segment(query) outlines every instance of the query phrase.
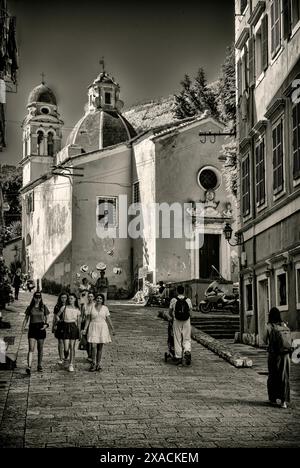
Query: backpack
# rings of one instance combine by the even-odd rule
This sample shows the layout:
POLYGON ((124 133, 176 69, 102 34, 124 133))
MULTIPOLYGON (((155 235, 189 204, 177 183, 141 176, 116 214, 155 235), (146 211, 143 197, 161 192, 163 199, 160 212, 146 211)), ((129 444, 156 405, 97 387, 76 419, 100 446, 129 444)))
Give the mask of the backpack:
POLYGON ((272 328, 270 338, 270 343, 271 351, 275 353, 280 354, 289 353, 293 349, 292 345, 292 341, 291 332, 288 327, 281 325, 277 325, 272 324, 272 328))
POLYGON ((179 298, 178 297, 175 306, 175 317, 177 320, 184 321, 188 320, 190 317, 190 309, 185 297, 181 299, 179 298))

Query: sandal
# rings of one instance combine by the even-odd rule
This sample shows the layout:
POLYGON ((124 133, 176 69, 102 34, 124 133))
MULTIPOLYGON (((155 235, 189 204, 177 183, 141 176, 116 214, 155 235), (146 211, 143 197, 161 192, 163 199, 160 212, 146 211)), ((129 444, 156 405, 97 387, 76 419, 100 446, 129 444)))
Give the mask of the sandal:
POLYGON ((97 369, 96 365, 92 365, 89 370, 89 372, 95 372, 97 369))
POLYGON ((30 377, 31 373, 31 369, 32 368, 28 367, 26 369, 27 376, 28 374, 30 377))
POLYGON ((103 368, 99 365, 96 366, 96 371, 101 371, 102 369, 103 368))

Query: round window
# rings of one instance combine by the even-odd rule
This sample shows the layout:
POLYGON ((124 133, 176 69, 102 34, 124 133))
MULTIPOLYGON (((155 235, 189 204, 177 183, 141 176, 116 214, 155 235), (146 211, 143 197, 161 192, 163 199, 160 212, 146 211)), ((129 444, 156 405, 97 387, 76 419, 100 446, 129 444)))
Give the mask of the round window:
POLYGON ((41 112, 44 114, 49 114, 49 109, 47 108, 41 108, 41 112))
POLYGON ((215 190, 220 184, 220 179, 217 173, 213 168, 207 167, 199 171, 198 178, 199 184, 206 190, 215 190))

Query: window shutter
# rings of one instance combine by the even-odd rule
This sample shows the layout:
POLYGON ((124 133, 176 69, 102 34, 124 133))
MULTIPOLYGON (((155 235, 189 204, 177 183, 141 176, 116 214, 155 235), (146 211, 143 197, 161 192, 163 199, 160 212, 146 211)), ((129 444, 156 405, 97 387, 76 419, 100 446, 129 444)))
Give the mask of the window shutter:
POLYGON ((255 41, 253 35, 249 40, 249 85, 250 87, 254 85, 255 85, 255 41))
POLYGON ((242 62, 240 58, 237 63, 237 81, 238 93, 238 97, 239 99, 242 95, 242 62))
POLYGON ((268 17, 269 16, 265 15, 262 20, 262 30, 261 28, 262 34, 262 69, 265 71, 268 67, 268 17))
POLYGON ((244 75, 245 89, 248 89, 249 84, 248 75, 248 55, 248 50, 246 45, 244 48, 244 58, 243 56, 244 64, 243 71, 244 75))
POLYGON ((291 31, 291 0, 283 0, 283 33, 284 39, 288 39, 290 37, 291 31))

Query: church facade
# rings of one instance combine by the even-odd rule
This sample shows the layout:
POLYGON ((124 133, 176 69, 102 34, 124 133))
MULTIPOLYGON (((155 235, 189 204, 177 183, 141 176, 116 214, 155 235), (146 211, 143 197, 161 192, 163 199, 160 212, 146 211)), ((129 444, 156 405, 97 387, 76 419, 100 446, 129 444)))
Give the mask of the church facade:
POLYGON ((54 93, 43 82, 31 92, 28 102, 28 111, 23 123, 23 187, 22 191, 23 209, 23 233, 24 257, 27 272, 36 280, 72 287, 82 265, 87 265, 91 282, 97 278, 96 264, 105 263, 112 296, 113 292, 121 288, 129 293, 135 291, 139 277, 146 277, 152 282, 162 281, 171 282, 199 279, 207 283, 211 277, 212 265, 227 279, 231 279, 235 254, 222 234, 224 223, 235 223, 235 201, 226 188, 222 176, 222 162, 218 159, 225 136, 203 137, 203 133, 224 133, 224 126, 206 114, 184 121, 174 122, 137 135, 134 129, 121 113, 123 105, 119 98, 120 86, 104 70, 88 88, 88 102, 83 116, 69 135, 66 145, 62 148, 62 125, 54 93), (173 210, 182 213, 181 224, 186 222, 190 230, 189 238, 174 233, 173 210), (160 219, 169 211, 171 225, 168 235, 161 231, 160 219), (198 246, 196 238, 203 239, 198 246))

